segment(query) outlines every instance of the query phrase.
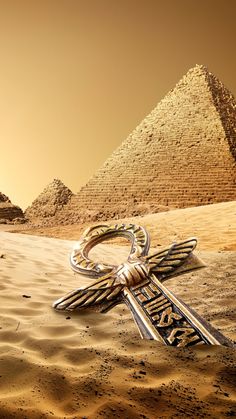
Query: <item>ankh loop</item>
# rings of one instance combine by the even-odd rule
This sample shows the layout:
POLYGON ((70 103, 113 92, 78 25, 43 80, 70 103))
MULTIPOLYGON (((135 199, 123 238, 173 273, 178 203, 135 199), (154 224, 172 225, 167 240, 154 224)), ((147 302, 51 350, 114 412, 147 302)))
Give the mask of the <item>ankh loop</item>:
POLYGON ((145 228, 131 224, 117 224, 115 225, 97 225, 86 230, 75 246, 70 258, 71 267, 75 272, 97 279, 91 285, 78 288, 54 302, 53 307, 57 310, 73 311, 88 308, 92 308, 102 312, 106 312, 119 303, 126 303, 130 310, 141 334, 142 338, 154 339, 170 346, 180 347, 207 344, 216 345, 234 346, 232 342, 220 333, 173 293, 164 286, 163 282, 172 277, 207 266, 193 253, 197 243, 196 237, 172 245, 166 249, 148 256, 150 241, 149 235, 145 228), (102 263, 96 263, 88 257, 89 251, 98 244, 108 239, 121 236, 128 238, 131 243, 131 250, 127 260, 118 266, 102 263))

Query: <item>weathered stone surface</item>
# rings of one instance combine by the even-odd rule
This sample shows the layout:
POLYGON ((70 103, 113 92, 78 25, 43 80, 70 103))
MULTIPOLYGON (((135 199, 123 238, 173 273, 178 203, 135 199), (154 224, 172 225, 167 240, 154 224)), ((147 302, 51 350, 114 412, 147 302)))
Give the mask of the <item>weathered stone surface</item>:
POLYGON ((159 208, 172 207, 180 208, 234 200, 236 199, 236 103, 233 96, 216 77, 203 66, 195 65, 180 81, 128 137, 81 190, 77 195, 73 196, 69 202, 58 215, 62 222, 75 222, 81 219, 100 219, 129 216, 150 212, 157 212, 159 208))
POLYGON ((25 214, 26 218, 30 220, 35 220, 44 218, 53 217, 56 213, 58 211, 63 208, 63 206, 67 204, 72 194, 71 190, 64 185, 59 179, 54 179, 43 191, 33 202, 31 206, 26 209, 25 214))
POLYGON ((10 202, 9 198, 4 194, 0 192, 0 203, 5 202, 10 202))
POLYGON ((18 206, 12 204, 10 200, 7 196, 0 192, 0 224, 5 224, 12 221, 12 220, 16 221, 18 219, 20 223, 24 222, 24 215, 22 209, 18 206))

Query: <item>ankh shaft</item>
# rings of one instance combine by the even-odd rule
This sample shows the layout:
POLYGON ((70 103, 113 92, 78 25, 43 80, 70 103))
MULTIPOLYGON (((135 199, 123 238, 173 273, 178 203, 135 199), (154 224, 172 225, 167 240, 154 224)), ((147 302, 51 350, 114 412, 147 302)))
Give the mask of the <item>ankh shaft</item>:
POLYGON ((140 333, 143 338, 154 339, 167 345, 180 347, 183 346, 189 346, 202 344, 223 345, 232 346, 231 342, 215 329, 171 292, 152 274, 145 284, 129 289, 126 286, 123 292, 125 302, 130 309, 134 319, 139 329, 140 333))

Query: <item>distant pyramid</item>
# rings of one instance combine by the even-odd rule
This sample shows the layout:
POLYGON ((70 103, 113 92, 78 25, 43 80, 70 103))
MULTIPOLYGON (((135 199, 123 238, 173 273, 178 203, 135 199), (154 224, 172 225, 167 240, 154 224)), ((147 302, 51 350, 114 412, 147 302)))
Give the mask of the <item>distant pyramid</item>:
POLYGON ((166 206, 180 208, 234 200, 236 199, 236 103, 234 97, 214 75, 208 71, 206 67, 201 65, 195 65, 180 81, 128 137, 121 145, 106 161, 98 171, 61 212, 73 214, 79 218, 83 214, 92 214, 98 218, 104 218, 128 216, 146 212, 157 212, 160 206, 166 206))
POLYGON ((56 212, 63 208, 63 206, 67 204, 72 195, 72 191, 63 184, 63 182, 58 179, 54 179, 43 191, 33 202, 31 206, 26 209, 25 214, 26 218, 30 220, 40 218, 38 219, 44 218, 55 216, 56 212))
POLYGON ((15 205, 11 203, 10 199, 4 194, 0 192, 0 224, 3 223, 7 223, 8 221, 12 221, 14 220, 23 222, 24 220, 24 215, 22 209, 18 206, 15 205))

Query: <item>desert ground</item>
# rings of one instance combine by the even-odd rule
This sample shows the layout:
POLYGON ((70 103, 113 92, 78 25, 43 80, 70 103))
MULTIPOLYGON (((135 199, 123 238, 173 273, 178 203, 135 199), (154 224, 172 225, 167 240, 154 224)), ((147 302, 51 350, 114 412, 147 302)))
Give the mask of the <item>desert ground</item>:
MULTIPOLYGON (((94 223, 78 224, 49 227, 37 227, 25 225, 3 225, 1 230, 6 230, 35 235, 73 240, 78 240, 85 228, 94 224, 134 223, 146 227, 151 237, 151 245, 154 249, 157 246, 168 245, 173 242, 194 236, 198 237, 198 249, 207 250, 236 250, 236 200, 231 202, 221 203, 189 208, 172 210, 155 214, 151 214, 116 220, 101 221, 94 223)), ((120 239, 117 243, 124 244, 120 239)))
MULTIPOLYGON (((75 242, 86 226, 80 225, 32 228, 3 225, 0 232, 1 319, 0 326, 0 419, 77 418, 141 418, 145 419, 164 418, 219 418, 236 417, 236 349, 218 346, 206 346, 187 348, 171 348, 154 341, 141 339, 128 309, 122 304, 105 314, 88 311, 77 313, 59 313, 52 309, 53 301, 76 287, 89 283, 90 279, 85 279, 71 270, 68 259, 75 242), (7 228, 18 232, 3 231, 7 228)), ((236 287, 236 202, 225 203, 171 211, 123 220, 114 220, 110 222, 132 222, 146 226, 151 235, 151 252, 175 241, 197 235, 199 242, 197 254, 205 261, 207 267, 199 271, 171 279, 165 285, 235 343, 236 337, 235 291, 236 287)), ((93 251, 93 258, 116 264, 126 258, 129 250, 127 243, 123 242, 99 244, 93 251)))

